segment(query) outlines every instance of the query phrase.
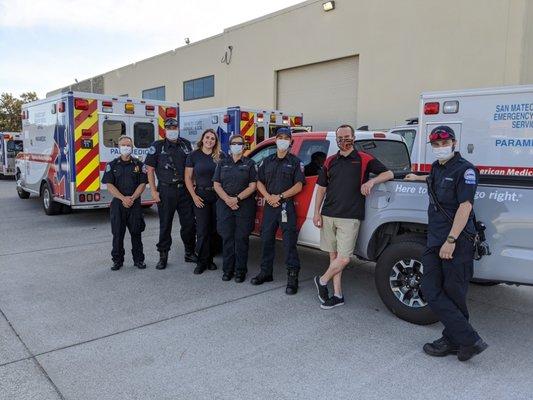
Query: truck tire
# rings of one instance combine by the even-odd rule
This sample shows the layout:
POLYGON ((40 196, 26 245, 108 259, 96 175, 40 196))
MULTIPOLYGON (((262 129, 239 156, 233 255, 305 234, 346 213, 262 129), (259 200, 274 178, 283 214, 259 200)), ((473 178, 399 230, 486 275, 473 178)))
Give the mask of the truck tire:
POLYGON ((16 186, 17 193, 20 199, 27 199, 30 197, 30 193, 26 191, 19 186, 20 175, 20 171, 17 171, 16 177, 17 183, 17 188, 16 186))
POLYGON ((62 208, 61 204, 56 202, 53 200, 52 191, 48 183, 46 182, 41 185, 41 199, 44 211, 45 211, 46 215, 55 215, 60 214, 62 208))
POLYGON ((437 316, 432 312, 424 299, 419 287, 423 270, 421 259, 426 243, 424 236, 408 234, 401 236, 392 242, 383 252, 377 262, 375 270, 375 281, 376 287, 382 301, 391 312, 403 320, 420 325, 432 324, 438 321, 437 316))

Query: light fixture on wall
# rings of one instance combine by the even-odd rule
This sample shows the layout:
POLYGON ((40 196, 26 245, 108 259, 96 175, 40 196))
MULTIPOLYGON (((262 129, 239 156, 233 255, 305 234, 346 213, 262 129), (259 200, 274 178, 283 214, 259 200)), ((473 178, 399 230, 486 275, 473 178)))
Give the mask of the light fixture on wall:
POLYGON ((329 1, 322 4, 323 8, 323 10, 327 12, 335 9, 335 1, 329 1))

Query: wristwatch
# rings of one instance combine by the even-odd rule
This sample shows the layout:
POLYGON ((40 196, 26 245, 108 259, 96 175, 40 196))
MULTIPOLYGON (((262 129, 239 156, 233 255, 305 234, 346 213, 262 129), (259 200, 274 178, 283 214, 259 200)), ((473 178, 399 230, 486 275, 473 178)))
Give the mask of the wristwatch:
POLYGON ((236 197, 239 203, 240 202, 243 200, 239 197, 239 196, 238 194, 236 197))
POLYGON ((447 242, 451 244, 455 244, 457 239, 454 236, 450 235, 449 235, 446 240, 447 242))
POLYGON ((284 196, 282 192, 280 195, 279 193, 280 200, 283 200, 284 198, 284 196))

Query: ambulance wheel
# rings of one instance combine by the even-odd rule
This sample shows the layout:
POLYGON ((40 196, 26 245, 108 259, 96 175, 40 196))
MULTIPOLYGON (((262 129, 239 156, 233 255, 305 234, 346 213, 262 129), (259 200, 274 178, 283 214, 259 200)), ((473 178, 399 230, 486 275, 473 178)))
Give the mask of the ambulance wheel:
POLYGON ((401 236, 388 246, 378 259, 375 269, 375 284, 382 301, 391 312, 400 318, 408 322, 420 325, 432 324, 438 321, 437 316, 431 311, 420 290, 420 284, 423 273, 422 255, 425 249, 425 239, 421 237, 406 236, 404 241, 401 236))
POLYGON ((16 186, 17 193, 20 199, 27 199, 30 197, 30 193, 26 191, 19 186, 20 182, 19 183, 20 177, 20 171, 17 171, 17 173, 15 177, 17 181, 17 188, 16 186))
POLYGON ((58 203, 53 200, 52 192, 50 188, 48 183, 44 182, 41 188, 41 198, 44 211, 48 215, 56 215, 61 213, 62 205, 58 203))

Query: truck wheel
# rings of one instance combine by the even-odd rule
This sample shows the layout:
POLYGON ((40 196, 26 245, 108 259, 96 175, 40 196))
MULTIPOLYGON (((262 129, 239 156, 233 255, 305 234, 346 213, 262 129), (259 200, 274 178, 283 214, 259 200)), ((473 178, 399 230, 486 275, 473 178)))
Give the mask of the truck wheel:
POLYGON ((20 171, 17 171, 16 178, 17 182, 17 186, 16 188, 19 198, 23 199, 27 199, 30 197, 30 193, 26 191, 20 187, 20 171))
POLYGON ((41 198, 44 210, 47 215, 58 215, 61 211, 61 204, 54 201, 52 196, 52 192, 48 184, 49 183, 43 183, 41 190, 41 198))
POLYGON ((425 238, 408 236, 404 242, 399 238, 389 245, 378 259, 375 270, 375 283, 381 299, 389 310, 403 320, 420 325, 428 325, 438 321, 437 316, 431 311, 420 290, 420 284, 423 272, 422 255, 425 249, 425 238))

